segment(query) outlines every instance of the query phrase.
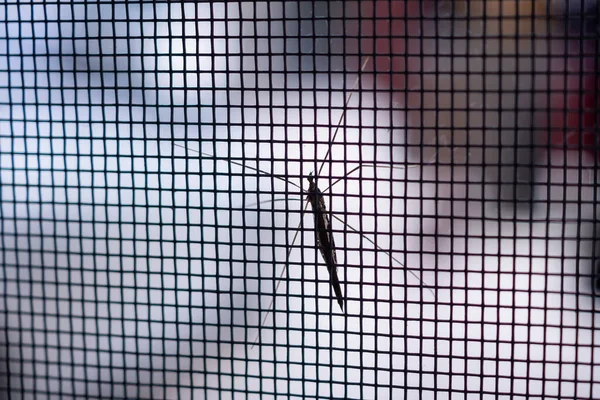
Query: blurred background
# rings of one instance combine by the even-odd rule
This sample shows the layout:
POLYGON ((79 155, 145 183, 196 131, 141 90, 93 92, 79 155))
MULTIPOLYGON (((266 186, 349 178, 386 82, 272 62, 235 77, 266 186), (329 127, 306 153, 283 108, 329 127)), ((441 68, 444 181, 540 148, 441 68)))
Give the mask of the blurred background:
POLYGON ((597 253, 597 10, 595 1, 376 1, 212 2, 20 2, 0 4, 0 387, 6 398, 392 398, 447 398, 456 396, 542 398, 600 396, 596 333, 597 253), (344 314, 332 299, 328 276, 316 244, 313 218, 302 202, 309 172, 316 172, 331 214, 346 307, 344 314))

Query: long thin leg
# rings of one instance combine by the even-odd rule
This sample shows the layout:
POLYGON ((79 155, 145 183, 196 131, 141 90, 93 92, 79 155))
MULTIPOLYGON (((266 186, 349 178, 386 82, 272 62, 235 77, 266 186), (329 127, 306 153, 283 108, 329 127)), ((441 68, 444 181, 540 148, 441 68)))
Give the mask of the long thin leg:
MULTIPOLYGON (((341 223, 353 232, 358 234, 364 239, 376 247, 377 250, 381 251, 388 256, 397 264, 404 268, 415 278, 424 286, 428 289, 431 294, 435 297, 435 294, 433 290, 430 285, 425 282, 415 273, 410 269, 405 266, 401 261, 396 258, 389 252, 383 248, 376 244, 376 242, 368 237, 366 234, 362 233, 347 223, 342 219, 336 215, 332 213, 332 217, 341 223)), ((301 198, 287 198, 283 199, 279 199, 265 200, 257 204, 264 204, 277 202, 300 201, 304 200, 301 198)), ((283 275, 283 271, 280 276, 281 278, 283 275)), ((547 221, 546 219, 539 221, 547 221)), ((562 222, 564 220, 559 220, 562 222)), ((272 307, 273 302, 271 302, 272 307)))
MULTIPOLYGON (((254 348, 258 341, 260 337, 260 330, 265 324, 272 310, 274 305, 275 297, 279 289, 282 279, 284 275, 287 271, 287 263, 285 264, 277 280, 276 286, 271 301, 269 305, 268 310, 263 319, 259 328, 259 331, 253 343, 251 348, 254 348)), ((293 239, 292 244, 288 250, 286 257, 286 263, 289 258, 293 249, 293 246, 295 243, 300 231, 302 230, 303 222, 302 217, 301 217, 299 225, 296 231, 293 239)), ((307 202, 303 210, 305 212, 307 208, 308 204, 307 202)))

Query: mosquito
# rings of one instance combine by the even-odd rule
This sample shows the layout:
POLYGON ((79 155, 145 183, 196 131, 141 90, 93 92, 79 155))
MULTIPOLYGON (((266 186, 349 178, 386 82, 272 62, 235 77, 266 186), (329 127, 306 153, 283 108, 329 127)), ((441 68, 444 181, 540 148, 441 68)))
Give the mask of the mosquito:
MULTIPOLYGON (((327 188, 321 191, 317 185, 317 180, 324 167, 324 161, 314 175, 312 171, 307 178, 309 183, 308 190, 304 191, 301 186, 286 178, 233 160, 228 160, 230 163, 285 182, 295 187, 306 194, 306 202, 302 212, 306 212, 309 204, 311 205, 315 228, 315 241, 329 272, 331 284, 338 304, 343 312, 345 301, 340 280, 337 271, 337 259, 335 241, 330 216, 355 233, 359 234, 379 251, 383 252, 399 265, 405 267, 402 263, 391 254, 337 216, 328 212, 325 201, 324 196, 332 187, 361 168, 373 168, 381 166, 375 163, 364 162, 352 169, 343 177, 338 178, 327 188)), ((302 227, 302 219, 288 249, 286 260, 288 261, 302 227)), ((274 295, 266 312, 259 329, 265 325, 274 305, 275 297, 274 295)), ((339 120, 331 140, 334 144, 345 116, 344 110, 339 120)), ((357 78, 345 102, 344 107, 346 109, 350 103, 353 93, 357 88, 360 76, 357 78)), ((285 265, 278 277, 274 293, 278 292, 280 285, 287 270, 285 265)), ((399 169, 418 168, 424 164, 419 164, 404 166, 384 165, 392 169, 399 169)), ((405 269, 434 295, 433 290, 421 280, 417 274, 409 269, 405 269)), ((177 144, 173 144, 178 147, 196 152, 204 157, 211 158, 215 156, 177 144)), ((261 202, 255 205, 270 202, 296 200, 302 201, 302 198, 294 199, 273 199, 261 202)), ((371 58, 367 57, 362 64, 360 72, 364 70, 371 58)), ((330 145, 323 160, 327 160, 330 156, 332 147, 330 145)), ((437 155, 437 151, 429 162, 424 165, 431 164, 437 155)), ((257 335, 252 347, 257 344, 260 335, 257 335)))
MULTIPOLYGON (((347 223, 341 218, 327 210, 324 194, 329 192, 335 185, 360 169, 365 168, 377 168, 384 167, 401 170, 423 167, 419 164, 404 166, 381 165, 363 162, 349 171, 346 175, 337 179, 328 187, 322 191, 318 188, 315 177, 312 172, 308 175, 309 188, 305 191, 301 186, 286 178, 233 160, 226 160, 230 163, 271 177, 282 181, 295 187, 305 194, 306 198, 287 198, 266 200, 258 203, 247 205, 251 207, 260 204, 273 203, 281 201, 306 201, 303 212, 306 212, 308 204, 311 204, 315 228, 315 241, 329 272, 331 284, 338 304, 343 312, 345 300, 337 271, 337 259, 334 235, 330 217, 342 224, 352 232, 358 234, 377 249, 387 255, 395 263, 404 268, 404 264, 389 252, 381 247, 373 240, 347 223)), ((289 260, 292 251, 302 229, 303 222, 301 220, 292 240, 285 259, 289 260)), ((260 329, 264 326, 274 306, 275 297, 273 296, 269 305, 268 310, 261 322, 260 329)), ((406 269, 408 273, 418 280, 435 297, 434 291, 412 270, 406 269)), ((274 293, 277 293, 287 271, 285 266, 278 277, 274 293)), ((189 150, 208 158, 215 156, 184 146, 175 143, 174 146, 189 150)), ((423 165, 429 165, 437 155, 435 153, 431 160, 423 165)), ((252 348, 258 343, 259 335, 253 342, 252 348)))

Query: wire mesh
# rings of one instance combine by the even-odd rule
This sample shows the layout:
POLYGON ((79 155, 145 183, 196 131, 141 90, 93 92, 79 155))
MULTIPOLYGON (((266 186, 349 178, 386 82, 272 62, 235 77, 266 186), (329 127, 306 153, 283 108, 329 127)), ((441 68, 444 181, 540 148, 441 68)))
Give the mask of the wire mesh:
POLYGON ((598 277, 597 211, 598 15, 596 1, 388 1, 152 2, 115 0, 78 2, 26 1, 0 3, 0 373, 0 390, 6 398, 498 398, 600 398, 596 332, 598 277), (337 305, 315 220, 330 216, 345 309, 337 305), (320 215, 305 204, 310 173, 325 196, 320 215))

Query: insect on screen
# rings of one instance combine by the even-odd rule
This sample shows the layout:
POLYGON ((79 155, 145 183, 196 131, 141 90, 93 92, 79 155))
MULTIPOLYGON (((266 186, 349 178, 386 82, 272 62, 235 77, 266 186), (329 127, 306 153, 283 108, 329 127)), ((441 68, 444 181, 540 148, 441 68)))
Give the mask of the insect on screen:
POLYGON ((598 153, 598 2, 589 0, 387 1, 152 2, 126 1, 22 1, 0 4, 0 390, 6 398, 463 398, 600 398, 600 376, 596 321, 600 243, 596 220, 598 153))

